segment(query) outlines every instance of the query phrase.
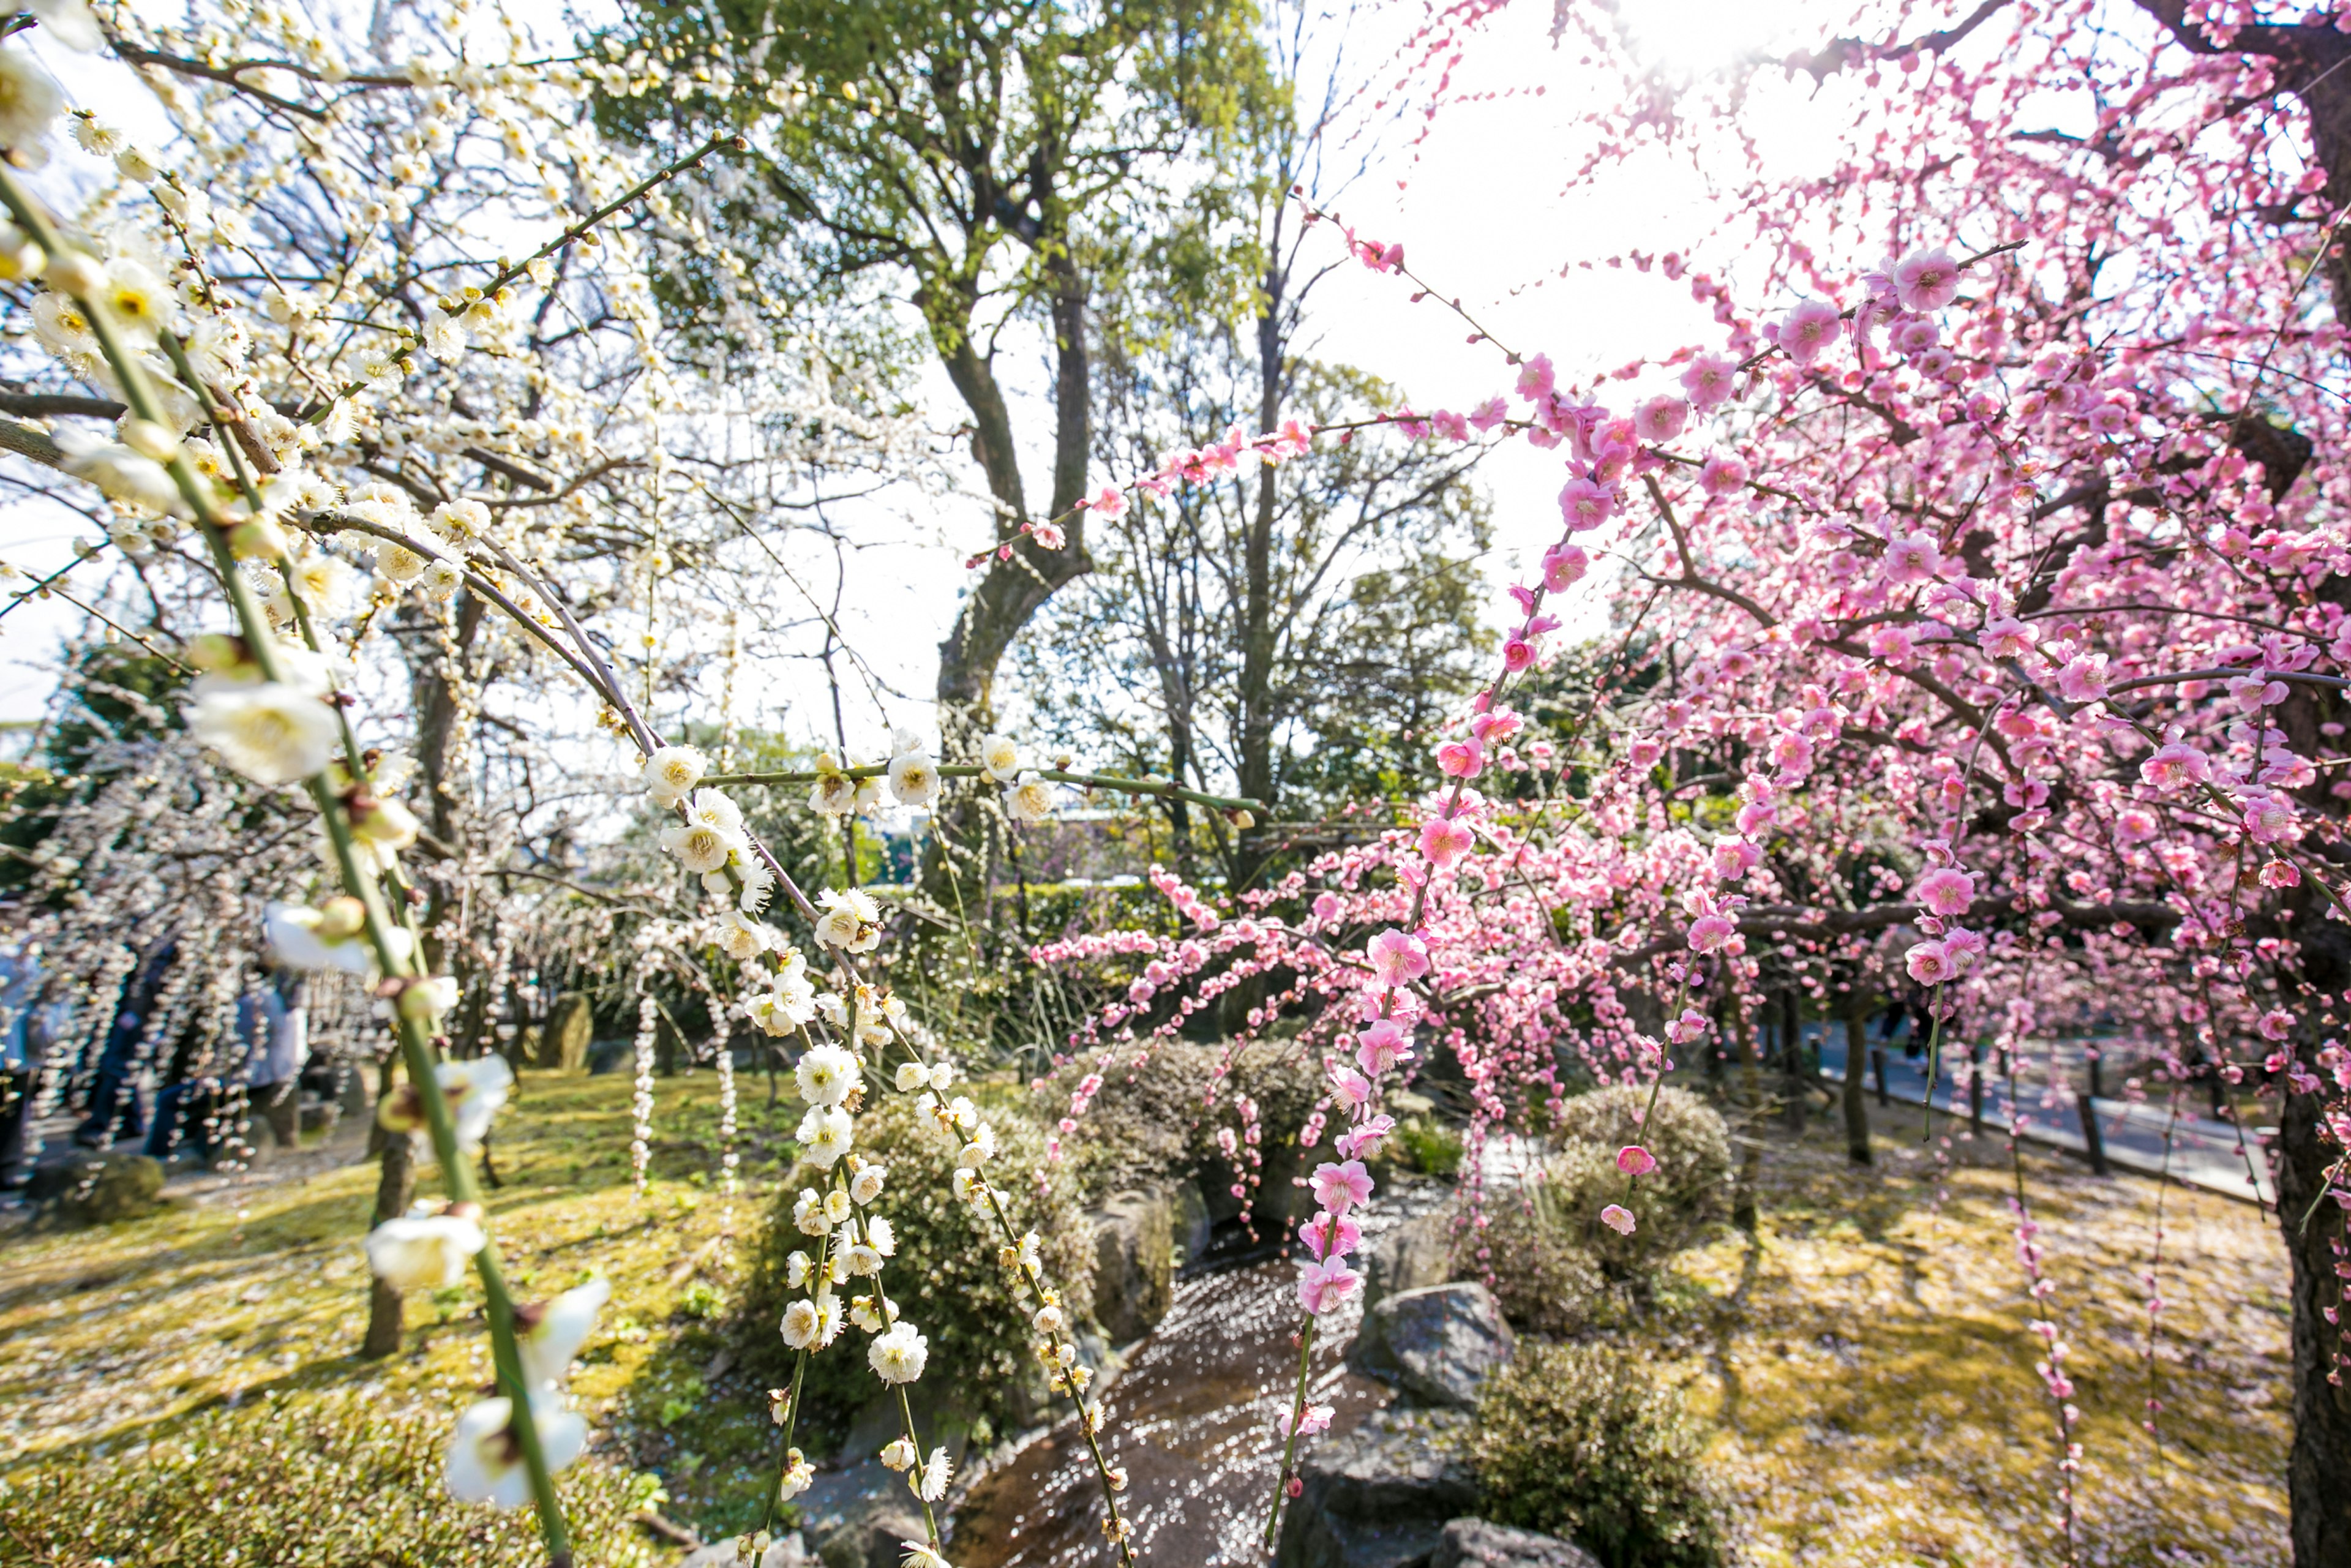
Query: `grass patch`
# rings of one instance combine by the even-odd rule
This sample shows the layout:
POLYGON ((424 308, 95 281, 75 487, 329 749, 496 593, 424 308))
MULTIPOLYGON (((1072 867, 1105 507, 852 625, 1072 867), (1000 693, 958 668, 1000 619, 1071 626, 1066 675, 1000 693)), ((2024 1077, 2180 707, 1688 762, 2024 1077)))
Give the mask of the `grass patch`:
MULTIPOLYGON (((1984 1568, 2059 1561, 2055 1415, 2033 1366, 2039 1353, 2014 1249, 2007 1154, 1996 1141, 1958 1142, 1940 1205, 1933 1160, 1907 1141, 1878 1140, 1876 1167, 1850 1166, 1836 1132, 1799 1144, 1775 1140, 1765 1152, 1760 1245, 1731 1233, 1676 1260, 1684 1289, 1662 1293, 1643 1326, 1610 1338, 1656 1363, 1719 1430, 1708 1456, 1741 1500, 1756 1565, 1928 1564, 1984 1568)), ((2141 1428, 2147 1385, 2144 1274, 2154 1234, 2156 1184, 2140 1178, 2097 1179, 2053 1157, 2027 1154, 2028 1190, 2057 1286, 2053 1312, 2071 1350, 2084 1468, 2076 1487, 2081 1561, 2093 1564, 2276 1563, 2288 1556, 2284 1469, 2292 1427, 2283 1257, 2274 1228, 2250 1207, 2174 1186, 2164 1199, 2163 1327, 2157 1357, 2161 1445, 2141 1428)))
MULTIPOLYGON (((410 1297, 402 1351, 380 1362, 359 1360, 369 1283, 360 1241, 370 1213, 376 1171, 356 1142, 299 1157, 298 1176, 265 1168, 141 1219, 95 1230, 17 1231, 0 1249, 0 1479, 22 1490, 41 1468, 141 1466, 182 1441, 203 1442, 224 1411, 271 1399, 297 1427, 356 1383, 377 1411, 426 1413, 438 1431, 490 1381, 488 1340, 473 1288, 410 1297)), ((664 1511, 712 1534, 754 1516, 774 1463, 763 1391, 727 1375, 717 1322, 739 1278, 761 1186, 776 1174, 795 1119, 789 1100, 769 1115, 764 1082, 747 1076, 740 1085, 744 1193, 730 1207, 716 1189, 717 1080, 709 1071, 659 1082, 650 1186, 641 1201, 630 1180, 630 1080, 526 1071, 493 1136, 492 1155, 503 1185, 487 1195, 491 1226, 518 1297, 540 1300, 601 1270, 615 1292, 573 1378, 572 1394, 596 1432, 587 1465, 618 1478, 646 1472, 667 1496, 664 1511)), ((309 1510, 317 1500, 293 1489, 244 1498, 241 1511, 309 1510)), ((439 1499, 436 1486, 422 1502, 471 1522, 488 1517, 439 1499)), ((143 1561, 144 1541, 89 1550, 143 1561)))

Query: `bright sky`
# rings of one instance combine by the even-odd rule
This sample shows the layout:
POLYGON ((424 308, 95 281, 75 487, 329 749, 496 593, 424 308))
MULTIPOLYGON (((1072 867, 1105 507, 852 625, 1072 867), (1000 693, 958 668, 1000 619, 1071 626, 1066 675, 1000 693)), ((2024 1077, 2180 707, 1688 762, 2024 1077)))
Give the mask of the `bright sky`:
MULTIPOLYGON (((1569 47, 1554 52, 1547 37, 1551 6, 1520 0, 1477 33, 1453 74, 1456 88, 1504 94, 1491 102, 1451 104, 1431 122, 1414 113, 1387 128, 1381 160, 1335 201, 1360 233, 1404 244, 1415 271, 1463 303, 1511 348, 1549 352, 1569 380, 1711 335, 1712 326, 1679 285, 1631 270, 1573 268, 1627 250, 1685 247, 1702 228, 1700 184, 1693 172, 1653 162, 1599 189, 1561 193, 1579 151, 1571 108, 1600 85, 1569 47)), ((1468 407, 1508 388, 1510 374, 1496 350, 1466 346, 1461 323, 1433 303, 1408 305, 1408 287, 1350 264, 1324 282, 1313 296, 1311 352, 1370 371, 1403 389, 1416 408, 1468 407)), ((977 505, 913 528, 898 515, 873 517, 875 535, 902 542, 873 553, 851 588, 847 629, 878 673, 899 690, 925 695, 964 575, 960 559, 984 535, 977 505)), ((1792 38, 1817 39, 1850 26, 1845 7, 1791 0, 1656 0, 1630 7, 1644 51, 1680 69, 1703 69, 1755 47, 1780 54, 1792 38)), ((1557 537, 1558 458, 1515 443, 1484 465, 1480 478, 1497 503, 1496 586, 1557 537)), ((53 684, 47 668, 78 613, 55 601, 24 606, 0 622, 0 720, 37 716, 53 684)), ((0 510, 0 559, 37 571, 54 568, 89 525, 21 502, 0 510)), ((1384 84, 1395 80, 1393 49, 1424 16, 1420 5, 1368 5, 1347 49, 1357 74, 1384 84)), ((763 715, 814 733, 825 706, 809 665, 792 663, 758 673, 763 715)), ((148 135, 115 74, 48 47, 45 56, 78 101, 106 103, 110 119, 148 135)), ((1792 88, 1766 105, 1768 119, 1786 124, 1790 154, 1809 152, 1802 99, 1792 88)), ((1040 375, 1015 416, 1029 431, 1049 426, 1040 375)), ((939 424, 952 425, 961 413, 942 383, 932 390, 939 424)), ((1592 626, 1599 595, 1587 594, 1583 621, 1592 626)), ((1041 447, 1029 455, 1033 476, 1045 471, 1041 447)), ((1319 241, 1336 255, 1339 236, 1326 229, 1319 241)), ((919 722, 929 716, 903 708, 891 717, 919 722)))

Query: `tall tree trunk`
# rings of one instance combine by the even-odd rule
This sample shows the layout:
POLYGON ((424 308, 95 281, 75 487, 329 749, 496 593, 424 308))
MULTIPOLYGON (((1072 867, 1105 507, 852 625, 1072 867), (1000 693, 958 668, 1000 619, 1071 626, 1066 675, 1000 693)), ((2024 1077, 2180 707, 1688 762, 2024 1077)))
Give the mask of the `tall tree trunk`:
POLYGON ((1782 1113, 1791 1132, 1801 1137, 1807 1128, 1809 1087, 1802 1042, 1801 1013, 1793 988, 1780 992, 1778 1030, 1781 1039, 1782 1066, 1786 1101, 1782 1113))
POLYGON ((1841 1099, 1849 1159, 1855 1164, 1873 1164, 1870 1128, 1864 1082, 1868 1010, 1858 981, 1843 995, 1842 1018, 1845 1044, 1845 1067, 1841 1099))
POLYGON ((1761 1133, 1767 1108, 1754 1036, 1746 999, 1734 991, 1729 997, 1728 1009, 1736 1039, 1745 1112, 1737 1133, 1740 1149, 1732 1216, 1735 1226, 1751 1237, 1757 1232, 1759 1222, 1757 1193, 1761 1162, 1761 1133))
MULTIPOLYGON (((1045 516, 1032 518, 1027 507, 1008 408, 991 361, 975 347, 970 329, 976 293, 956 287, 953 314, 943 323, 935 309, 943 288, 926 285, 916 298, 934 320, 934 341, 951 382, 972 416, 972 447, 997 507, 994 551, 966 598, 947 638, 940 643, 935 691, 945 757, 956 762, 969 758, 994 720, 993 683, 999 664, 1020 632, 1056 591, 1092 569, 1085 549, 1084 512, 1072 512, 1084 492, 1091 431, 1090 363, 1085 337, 1087 298, 1084 281, 1066 257, 1048 269, 1054 281, 1051 312, 1055 335, 1055 434, 1051 492, 1045 516), (1060 550, 1045 550, 1022 530, 1062 515, 1065 542, 1060 550)), ((935 822, 958 844, 968 844, 978 823, 978 785, 956 783, 945 789, 935 809, 935 822)), ((971 873, 985 878, 985 864, 958 871, 935 834, 925 852, 921 884, 952 909, 950 879, 971 873)))
MULTIPOLYGON (((2319 1095, 2289 1092, 2283 1106, 2273 1175, 2279 1217, 2291 1265, 2293 1406, 2294 1434, 2287 1465, 2294 1568, 2351 1568, 2351 1391, 2340 1381, 2346 1348, 2343 1325, 2328 1319, 2351 1314, 2351 1284, 2337 1270, 2350 1241, 2343 1206, 2325 1197, 2331 1157, 2321 1126, 2319 1095)), ((2305 1071, 2315 1067, 2306 1043, 2301 1052, 2305 1071)))
MULTIPOLYGON (((372 1225, 379 1225, 405 1214, 414 1197, 415 1166, 413 1134, 396 1134, 386 1136, 381 1153, 372 1225)), ((394 1354, 400 1347, 403 1327, 402 1296, 399 1291, 371 1274, 369 1315, 360 1354, 363 1358, 377 1359, 394 1354)))
MULTIPOLYGON (((1275 653, 1271 557, 1278 507, 1276 474, 1270 466, 1259 466, 1254 507, 1245 541, 1236 772, 1240 795, 1263 802, 1270 818, 1274 799, 1273 740, 1276 728, 1273 674, 1275 653)), ((1286 351, 1283 310, 1288 272, 1280 262, 1280 217, 1278 214, 1257 326, 1259 386, 1259 430, 1272 431, 1280 421, 1286 351)), ((1236 890, 1254 881, 1266 862, 1264 828, 1240 835, 1230 872, 1231 884, 1236 890)))

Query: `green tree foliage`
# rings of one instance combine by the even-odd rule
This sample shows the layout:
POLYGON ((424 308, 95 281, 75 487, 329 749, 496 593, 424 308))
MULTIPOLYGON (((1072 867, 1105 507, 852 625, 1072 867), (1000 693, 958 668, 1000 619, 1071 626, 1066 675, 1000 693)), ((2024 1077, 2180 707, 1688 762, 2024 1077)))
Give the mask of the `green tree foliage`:
MULTIPOLYGON (((1467 480, 1475 450, 1414 441, 1383 429, 1350 442, 1328 436, 1274 473, 1270 508, 1259 507, 1259 475, 1246 465, 1223 481, 1140 502, 1098 540, 1099 571, 1081 591, 1056 604, 1050 632, 1027 644, 1030 691, 1053 727, 1081 747, 1221 791, 1254 772, 1285 818, 1332 810, 1344 801, 1404 795, 1426 784, 1427 737, 1443 714, 1469 692, 1491 642, 1474 626, 1481 585, 1475 562, 1489 542, 1489 508, 1467 480), (1261 591, 1270 652, 1262 703, 1269 722, 1250 723, 1246 628, 1254 605, 1249 555, 1262 527, 1267 563, 1261 591)), ((1256 414, 1259 367, 1229 333, 1202 331, 1121 364, 1113 408, 1122 463, 1151 465, 1169 447, 1211 443, 1256 414)), ((1349 368, 1302 360, 1285 366, 1285 405, 1304 422, 1333 420, 1401 403, 1397 390, 1349 368)), ((1180 842, 1197 837, 1238 859, 1243 852, 1221 822, 1169 801, 1180 842)))
POLYGON ((110 743, 136 741, 182 728, 178 702, 187 676, 172 664, 150 653, 114 643, 91 642, 68 652, 68 670, 49 718, 41 726, 34 751, 23 764, 0 764, 0 894, 23 888, 31 877, 28 857, 47 837, 58 809, 114 769, 104 749, 110 743))
POLYGON ((1163 247, 1167 232, 1230 200, 1220 151, 1253 117, 1288 112, 1257 37, 1256 8, 1206 0, 1150 0, 1099 5, 870 3, 848 7, 818 0, 645 0, 598 44, 611 59, 653 50, 705 89, 663 99, 613 97, 598 109, 606 130, 645 140, 738 131, 749 151, 699 177, 680 198, 702 204, 707 229, 737 238, 722 254, 677 247, 664 283, 668 308, 719 338, 794 329, 825 350, 904 371, 925 348, 946 371, 970 415, 967 433, 996 507, 995 537, 1013 549, 980 577, 943 650, 938 695, 946 704, 985 713, 998 661, 1038 606, 1088 567, 1082 515, 1069 518, 1067 548, 1048 551, 1021 538, 1021 525, 1068 513, 1086 489, 1093 392, 1089 361, 1098 321, 1120 318, 1119 296, 1166 257, 1194 296, 1241 306, 1249 267, 1220 266, 1196 244, 1163 247), (998 372, 998 341, 1017 322, 1042 330, 1052 371, 1051 476, 1044 510, 1032 509, 1010 403, 998 372))
POLYGON ((1482 1511, 1493 1520, 1575 1539, 1609 1568, 1715 1568, 1728 1559, 1726 1508, 1698 1464, 1704 1437, 1686 1416, 1677 1395, 1656 1383, 1648 1363, 1616 1347, 1527 1342, 1507 1369, 1490 1381, 1478 1414, 1471 1451, 1485 1497, 1482 1511))

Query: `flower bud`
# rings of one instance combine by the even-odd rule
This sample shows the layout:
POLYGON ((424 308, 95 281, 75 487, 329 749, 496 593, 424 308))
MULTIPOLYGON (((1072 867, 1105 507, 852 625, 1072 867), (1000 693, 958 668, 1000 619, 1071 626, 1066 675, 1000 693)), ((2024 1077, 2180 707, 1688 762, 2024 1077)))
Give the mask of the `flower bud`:
POLYGON ((52 287, 85 298, 96 297, 104 287, 105 274, 101 266, 94 257, 77 250, 67 250, 48 259, 43 277, 52 287))
POLYGON ((168 428, 143 418, 133 417, 124 421, 120 430, 121 440, 135 452, 160 464, 167 464, 180 450, 180 441, 168 428))
POLYGON ((330 943, 347 941, 360 934, 365 925, 365 908, 360 899, 346 894, 330 898, 321 906, 316 932, 321 940, 330 943))
POLYGON ((239 524, 229 533, 231 553, 238 559, 282 559, 287 552, 289 541, 283 528, 275 520, 266 517, 255 517, 239 524))
POLYGON ((20 282, 38 275, 47 258, 41 248, 11 225, 0 225, 0 281, 20 282))

